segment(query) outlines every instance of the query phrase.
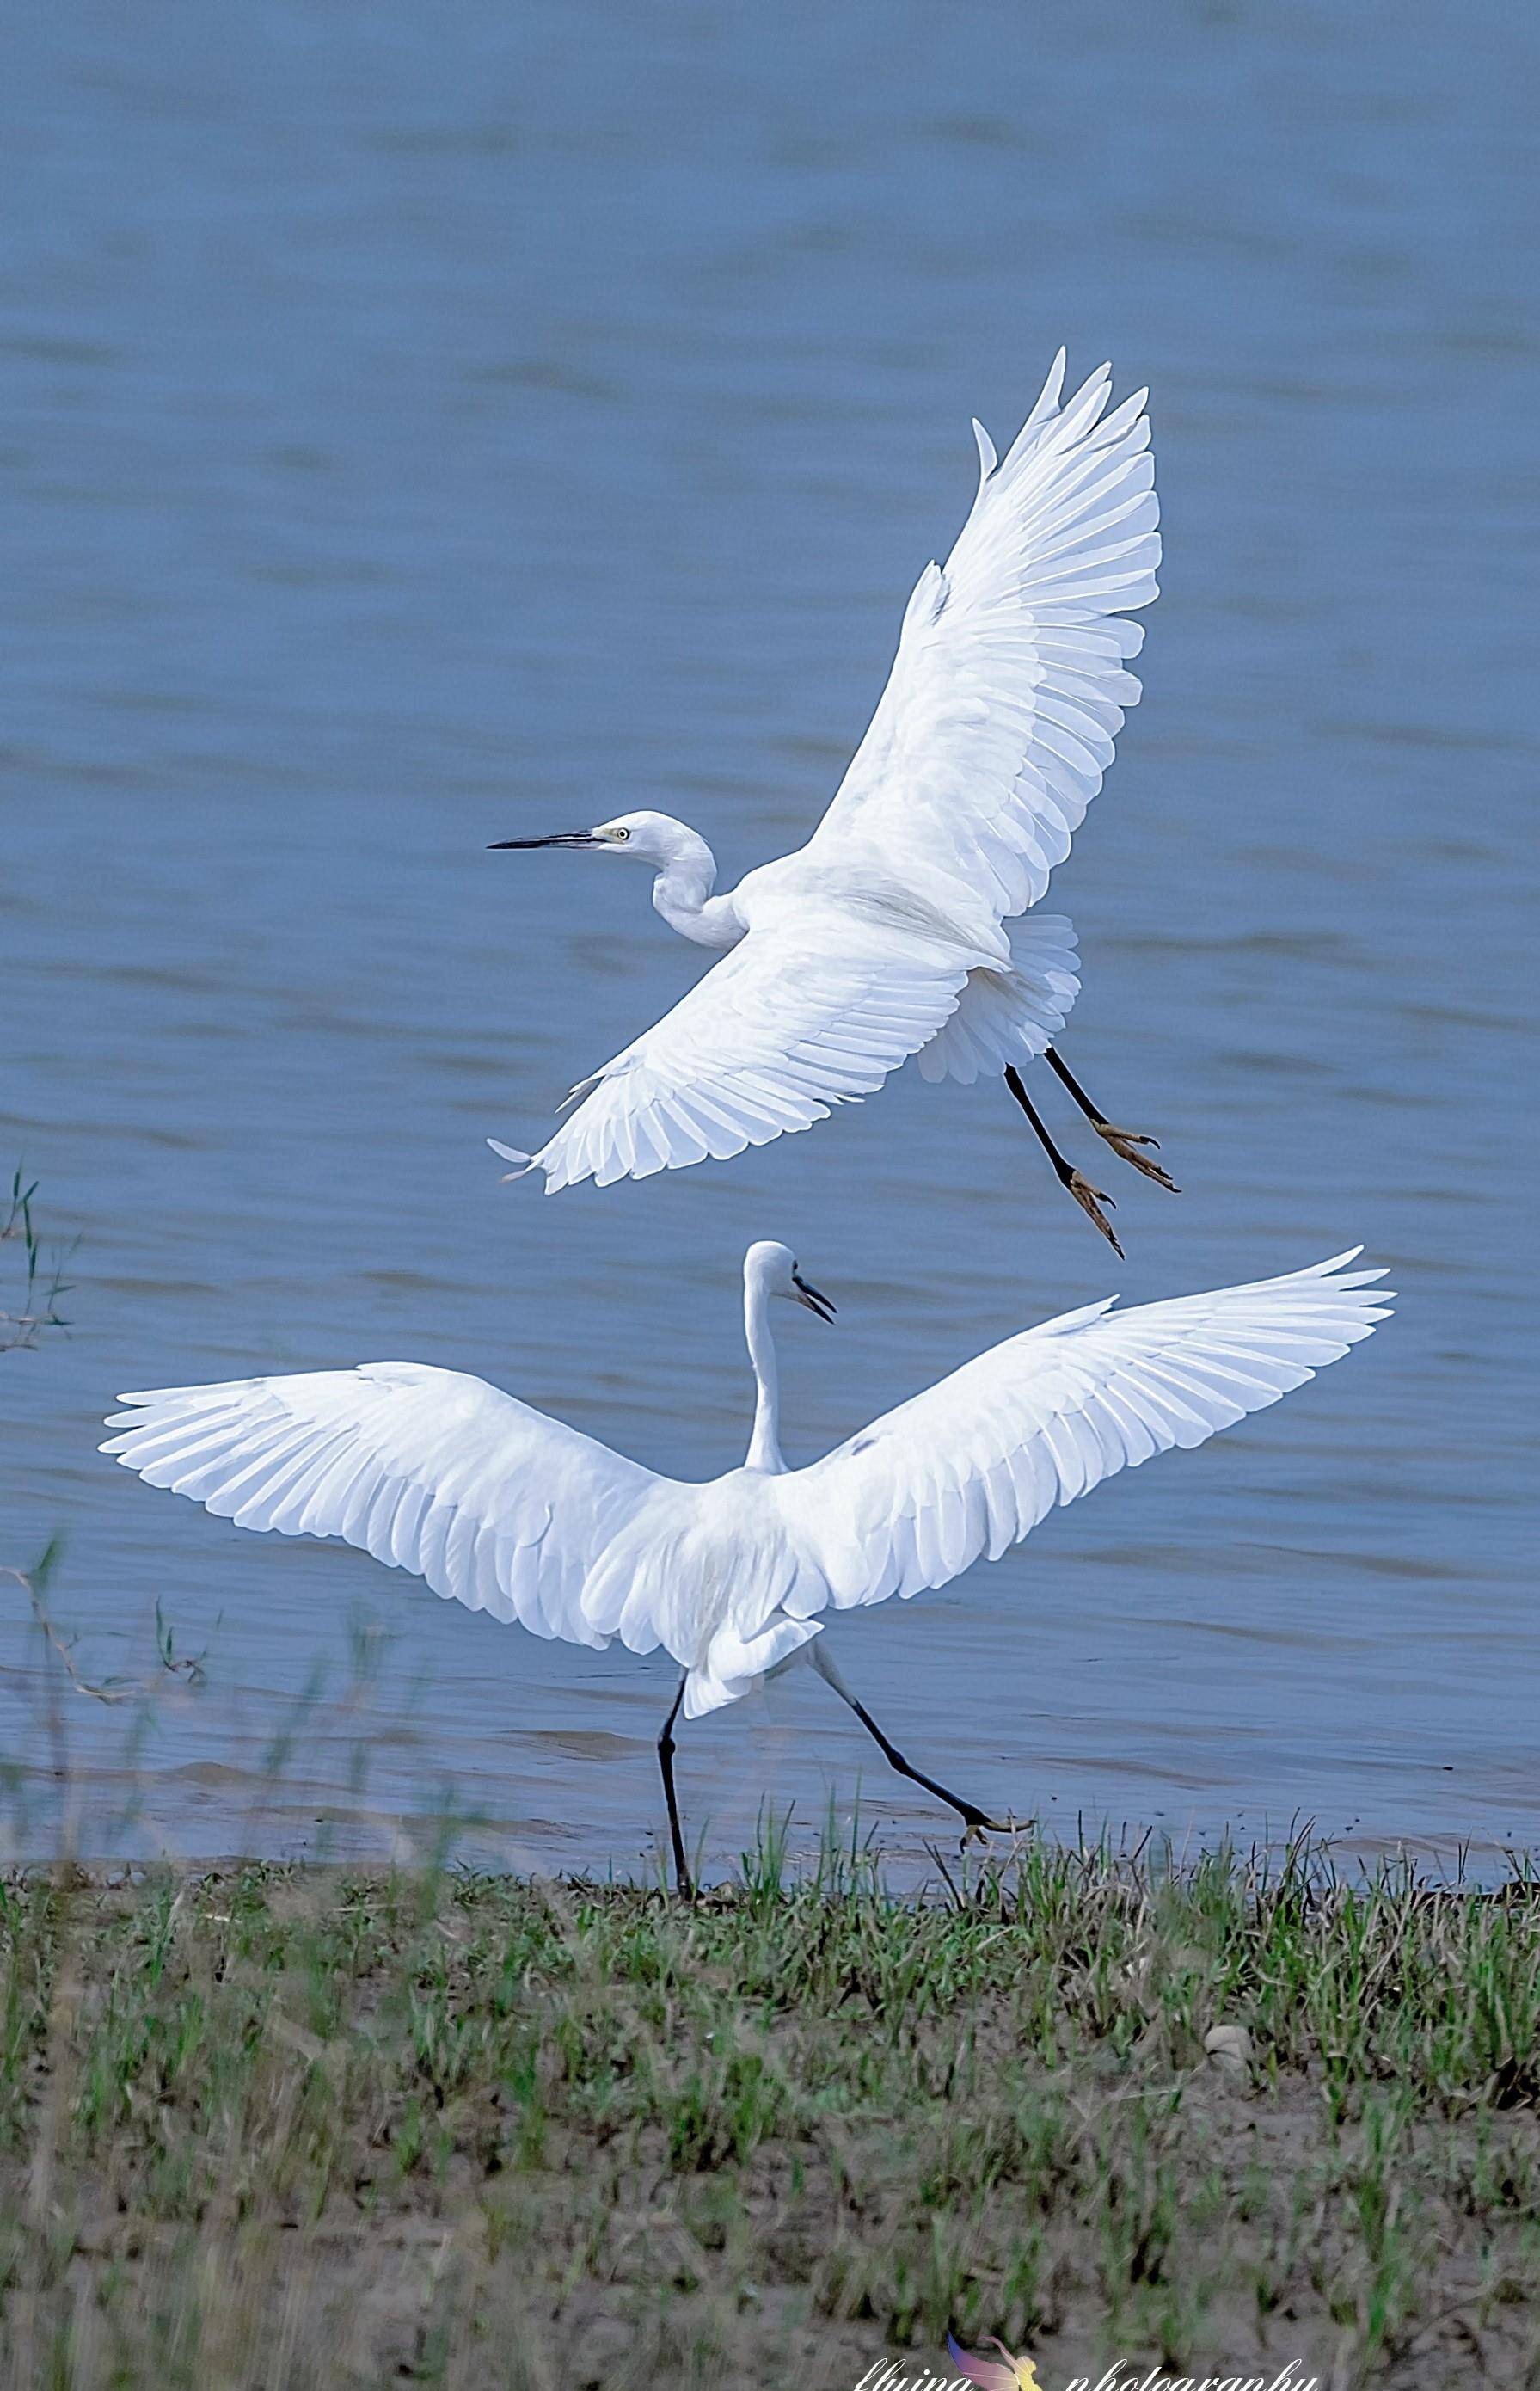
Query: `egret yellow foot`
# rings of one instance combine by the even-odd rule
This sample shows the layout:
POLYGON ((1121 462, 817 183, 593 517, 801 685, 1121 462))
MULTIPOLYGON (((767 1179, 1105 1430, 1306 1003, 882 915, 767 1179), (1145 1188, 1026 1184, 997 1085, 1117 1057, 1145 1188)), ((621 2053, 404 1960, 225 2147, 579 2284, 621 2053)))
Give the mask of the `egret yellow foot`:
POLYGON ((1137 1149, 1149 1148, 1159 1152, 1159 1141, 1150 1136, 1127 1131, 1106 1120, 1095 1122, 1097 1132, 1120 1158, 1170 1192, 1181 1191, 1163 1167, 1137 1149))

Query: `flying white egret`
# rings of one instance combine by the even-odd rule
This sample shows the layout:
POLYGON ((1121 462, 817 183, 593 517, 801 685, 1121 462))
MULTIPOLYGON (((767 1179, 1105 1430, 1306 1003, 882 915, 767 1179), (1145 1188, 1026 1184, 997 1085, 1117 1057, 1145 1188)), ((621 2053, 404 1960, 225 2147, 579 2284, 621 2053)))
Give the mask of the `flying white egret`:
POLYGON ((744 1320, 757 1398, 745 1464, 703 1485, 665 1479, 474 1376, 408 1362, 125 1394, 102 1449, 151 1483, 187 1495, 244 1528, 342 1539, 477 1611, 602 1650, 615 1635, 637 1654, 663 1647, 685 1671, 658 1742, 677 1883, 687 1893, 690 1878, 674 1787, 674 1725, 735 1701, 802 1650, 877 1740, 892 1766, 955 1808, 970 1832, 994 1826, 984 1813, 905 1761, 816 1644, 823 1611, 869 1605, 949 1583, 983 1553, 995 1559, 1059 1505, 1160 1451, 1195 1445, 1305 1381, 1388 1316, 1380 1270, 1348 1270, 1359 1247, 1293 1274, 1116 1312, 1110 1297, 1010 1338, 890 1413, 810 1467, 789 1470, 781 1453, 770 1300, 785 1297, 828 1320, 835 1307, 804 1279, 785 1245, 761 1241, 744 1258, 744 1320))
POLYGON ((1043 1055, 1104 1142, 1149 1178, 1174 1186, 1147 1151, 1158 1142, 1109 1121, 1072 1077, 1052 1045, 1079 990, 1073 926, 1059 914, 1004 925, 1039 902, 1113 756, 1113 738, 1141 686, 1124 666, 1142 645, 1142 627, 1123 617, 1157 596, 1158 510, 1144 390, 1108 414, 1111 368, 1104 365, 1062 407, 1063 352, 1005 460, 975 421, 982 473, 973 508, 944 568, 928 564, 909 601, 888 687, 836 797, 805 847, 751 872, 732 891, 714 895, 715 858, 697 832, 661 812, 629 812, 584 831, 495 841, 497 848, 562 847, 635 857, 654 867, 653 905, 671 927, 700 946, 732 950, 662 1019, 571 1092, 583 1103, 534 1156, 490 1140, 518 1175, 540 1168, 548 1194, 592 1177, 600 1185, 736 1154, 826 1118, 831 1105, 861 1099, 914 1053, 929 1080, 1003 1074, 1064 1185, 1121 1253, 1097 1190, 1059 1152, 1021 1081, 1021 1066, 1043 1055))

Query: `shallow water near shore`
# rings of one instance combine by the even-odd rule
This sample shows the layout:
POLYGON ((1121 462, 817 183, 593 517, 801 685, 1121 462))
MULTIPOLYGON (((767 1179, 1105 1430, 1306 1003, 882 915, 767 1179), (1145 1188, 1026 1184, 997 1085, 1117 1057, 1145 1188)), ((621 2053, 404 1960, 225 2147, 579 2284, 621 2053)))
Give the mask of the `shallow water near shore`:
MULTIPOLYGON (((1364 1239, 1402 1293, 1397 1321, 1315 1385, 1204 1451, 1127 1474, 953 1589, 833 1627, 840 1664, 917 1763, 997 1810, 1098 1831, 1277 1839, 1301 1818, 1353 1851, 1407 1842, 1448 1866, 1540 1842, 1533 1485, 1534 1074, 1533 264, 1512 239, 1535 141, 1521 97, 1534 33, 1508 12, 1157 6, 1137 22, 987 5, 961 18, 663 6, 639 47, 612 7, 313 12, 289 0, 225 18, 39 17, 19 29, 1 110, 18 197, 0 233, 0 353, 7 393, 0 1161, 22 1156, 71 1258, 71 1330, 0 1363, 2 1563, 66 1539, 47 1597, 83 1677, 148 1685, 147 1701, 59 1697, 19 1587, 0 1598, 0 1709, 12 1846, 48 1849, 70 1797, 85 1850, 378 1852, 455 1814, 478 1857, 626 1873, 650 1864, 668 1662, 568 1650, 466 1615, 353 1554, 246 1537, 115 1472, 94 1450, 116 1389, 402 1355, 480 1371, 674 1475, 710 1475, 740 1458, 751 1414, 736 1273, 750 1237, 784 1236, 841 1308, 832 1329, 787 1312, 781 1341, 788 1454, 802 1460, 1009 1329, 1115 1288, 1132 1301, 1290 1268, 1364 1239), (658 1015, 699 968, 651 915, 645 877, 601 858, 486 854, 487 841, 657 805, 698 824, 730 878, 806 834, 866 721, 916 574, 952 536, 972 492, 971 412, 1008 437, 1059 343, 1151 389, 1167 556, 1141 666, 1148 693, 1050 900, 1075 917, 1086 987, 1064 1051, 1110 1112, 1161 1137, 1179 1199, 1095 1155, 1055 1088, 1042 1105, 1119 1205, 1122 1265, 1056 1189, 1005 1094, 893 1081, 877 1101, 739 1162, 601 1194, 500 1187, 484 1135, 534 1144, 563 1090, 658 1015), (207 1681, 189 1688, 156 1661, 155 1608, 207 1681)), ((685 1737, 681 1790, 709 1854, 738 1851, 765 1802, 815 1828, 853 1798, 900 1855, 949 1829, 802 1671, 685 1737)))

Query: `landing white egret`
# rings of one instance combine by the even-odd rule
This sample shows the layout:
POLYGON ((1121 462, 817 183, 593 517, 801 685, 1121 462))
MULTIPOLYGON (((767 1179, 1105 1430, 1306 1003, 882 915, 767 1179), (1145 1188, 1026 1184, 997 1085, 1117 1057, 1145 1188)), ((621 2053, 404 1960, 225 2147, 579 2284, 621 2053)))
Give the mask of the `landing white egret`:
POLYGON ((828 1320, 834 1307, 804 1279, 785 1245, 762 1241, 744 1259, 744 1321, 757 1398, 745 1464, 703 1485, 663 1478, 472 1376, 404 1362, 125 1394, 103 1450, 143 1477, 247 1528, 345 1540, 475 1610, 600 1650, 616 1635, 636 1654, 663 1647, 685 1672, 658 1743, 676 1878, 687 1893, 690 1877, 674 1786, 674 1725, 732 1703, 801 1651, 858 1715, 894 1768, 955 1808, 970 1832, 994 1826, 981 1809, 909 1764, 843 1682, 820 1643, 823 1614, 945 1584, 982 1554, 995 1559, 1058 1505, 1161 1450, 1195 1445, 1305 1381, 1388 1316, 1380 1271, 1350 1270, 1359 1248, 1290 1275, 1115 1312, 1109 1298, 1009 1338, 883 1416, 811 1467, 789 1470, 779 1446, 777 1378, 768 1305, 786 1298, 828 1320))
POLYGON ((1113 737, 1142 691, 1127 666, 1144 635, 1126 616, 1157 596, 1158 510, 1144 390, 1108 414, 1111 367, 1104 366, 1062 407, 1063 352, 1004 461, 976 421, 981 472, 975 504, 944 567, 930 562, 908 601, 892 672, 873 720, 835 798, 807 845, 714 895, 716 859, 697 832, 661 812, 625 812, 587 830, 497 840, 497 848, 553 847, 632 856, 654 868, 653 904, 669 926, 700 946, 731 951, 664 1017, 571 1092, 584 1100, 537 1154, 489 1141, 519 1175, 544 1170, 547 1194, 591 1178, 601 1185, 736 1154, 825 1118, 832 1105, 861 1099, 914 1053, 929 1080, 1003 1075, 1065 1186, 1121 1253, 1099 1191, 1059 1153, 1021 1080, 1022 1066, 1043 1055, 1101 1139, 1149 1178, 1174 1186, 1149 1151, 1157 1142, 1109 1121, 1066 1068, 1053 1044, 1079 989, 1073 927, 1062 915, 1032 915, 1113 757, 1113 737))

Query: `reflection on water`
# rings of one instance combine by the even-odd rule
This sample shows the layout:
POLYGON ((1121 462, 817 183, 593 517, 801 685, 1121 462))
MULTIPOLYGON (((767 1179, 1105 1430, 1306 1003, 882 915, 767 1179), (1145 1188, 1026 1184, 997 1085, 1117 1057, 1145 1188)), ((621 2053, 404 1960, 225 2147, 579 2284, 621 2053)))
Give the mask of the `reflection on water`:
MULTIPOLYGON (((634 1868, 648 1847, 664 1665, 551 1648, 449 1609, 354 1555, 248 1540, 98 1461, 96 1422, 118 1388, 401 1354, 481 1370, 662 1467, 708 1474, 739 1456, 749 1417, 735 1279, 749 1237, 784 1235, 841 1304, 839 1330, 782 1332, 790 1450, 804 1456, 1010 1326, 1120 1286, 1134 1299, 1291 1265, 1366 1237, 1405 1294, 1393 1328, 1274 1415, 1110 1486, 954 1590, 837 1625, 841 1661, 910 1753, 992 1805, 1057 1820, 1276 1832, 1298 1816, 1356 1842, 1535 1840, 1534 1622, 1520 1440, 1532 1352, 1533 725, 1521 691, 1537 525, 1528 459, 1535 290, 1510 230, 1534 152, 1512 11, 1157 9, 1129 25, 1082 11, 901 12, 877 44, 861 12, 664 8, 635 26, 611 6, 315 11, 266 0, 237 17, 186 11, 157 43, 103 13, 33 13, 0 96, 15 195, 0 234, 7 522, 0 1156, 23 1152, 78 1251, 70 1337, 3 1362, 5 1560, 68 1538, 50 1596, 85 1675, 147 1677, 150 1705, 64 1699, 93 1847, 378 1849, 403 1820, 474 1816, 484 1848, 520 1861, 634 1868), (487 856, 488 839, 649 804, 689 815, 733 874, 804 834, 865 723, 917 569, 951 536, 972 486, 971 411, 1008 434, 1058 342, 1152 385, 1168 556, 1144 661, 1148 696, 1055 895, 1077 918, 1088 982, 1068 1052, 1110 1108, 1161 1134, 1180 1200, 1123 1176, 1121 1269, 1054 1190, 1005 1098, 899 1080, 875 1104, 726 1168, 558 1201, 497 1185, 483 1133, 531 1143, 558 1093, 688 986, 699 960, 661 932, 639 877, 580 857, 487 856), (208 1684, 170 1682, 155 1659, 155 1605, 208 1684)), ((913 1852, 936 1824, 817 1683, 799 1674, 687 1735, 680 1765, 692 1824, 730 1854, 767 1797, 818 1820, 831 1787, 913 1852)), ((46 1842, 59 1805, 40 1660, 20 1596, 0 1612, 0 1700, 17 1839, 46 1842)))

